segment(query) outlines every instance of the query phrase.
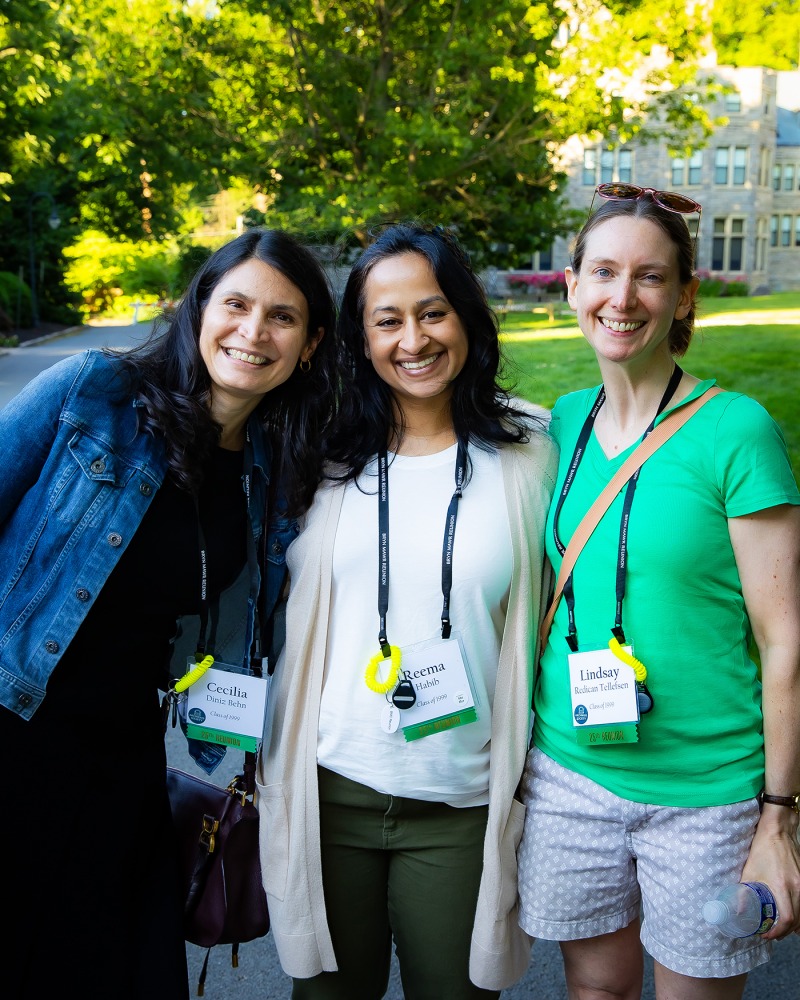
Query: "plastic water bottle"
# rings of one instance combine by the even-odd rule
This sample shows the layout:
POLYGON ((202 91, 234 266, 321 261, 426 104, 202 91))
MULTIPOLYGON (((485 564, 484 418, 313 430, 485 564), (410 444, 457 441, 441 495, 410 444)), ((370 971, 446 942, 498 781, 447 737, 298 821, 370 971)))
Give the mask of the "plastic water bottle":
POLYGON ((762 882, 745 882, 726 886, 703 906, 702 914, 707 923, 713 925, 724 935, 734 938, 740 938, 764 933, 770 929, 778 918, 776 903, 770 889, 762 882))

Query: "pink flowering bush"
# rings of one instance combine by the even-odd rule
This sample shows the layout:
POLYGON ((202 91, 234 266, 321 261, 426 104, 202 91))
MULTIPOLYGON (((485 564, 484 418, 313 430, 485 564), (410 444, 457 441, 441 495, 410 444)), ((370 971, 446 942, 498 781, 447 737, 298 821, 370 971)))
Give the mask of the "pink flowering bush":
POLYGON ((716 275, 704 269, 698 269, 696 273, 700 280, 698 291, 699 296, 708 298, 717 297, 747 296, 749 292, 749 285, 746 276, 724 277, 720 275, 716 275))
POLYGON ((566 284, 564 272, 541 272, 543 273, 510 274, 507 279, 509 286, 513 288, 517 288, 527 293, 534 290, 550 293, 566 294, 566 284))

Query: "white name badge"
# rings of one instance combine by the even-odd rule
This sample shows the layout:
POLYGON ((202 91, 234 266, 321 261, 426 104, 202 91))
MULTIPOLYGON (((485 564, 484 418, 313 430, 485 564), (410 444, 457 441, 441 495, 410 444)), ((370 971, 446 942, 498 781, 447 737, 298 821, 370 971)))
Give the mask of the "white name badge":
POLYGON ((409 741, 469 723, 476 720, 475 704, 464 655, 459 640, 450 638, 402 650, 400 681, 411 681, 417 699, 413 707, 402 710, 400 719, 405 737, 409 741))
MULTIPOLYGON (((613 654, 610 649, 598 649, 568 654, 573 725, 577 728, 638 723, 639 714, 635 674, 633 668, 624 663, 613 654)), ((624 645, 623 649, 632 655, 632 647, 624 645)))
POLYGON ((200 679, 189 688, 186 719, 188 737, 254 752, 262 740, 268 692, 269 679, 211 667, 200 679))

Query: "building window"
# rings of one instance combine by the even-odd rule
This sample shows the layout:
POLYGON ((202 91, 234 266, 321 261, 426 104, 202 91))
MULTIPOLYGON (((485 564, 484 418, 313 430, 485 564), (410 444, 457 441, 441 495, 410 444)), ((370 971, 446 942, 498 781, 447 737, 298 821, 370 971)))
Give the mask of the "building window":
POLYGON ((618 152, 618 181, 625 183, 631 183, 633 174, 633 154, 631 150, 621 149, 618 152))
POLYGON ((744 219, 733 219, 731 222, 731 235, 729 243, 729 257, 728 266, 730 271, 743 271, 744 231, 744 219))
POLYGON ((553 252, 552 247, 535 252, 533 256, 532 265, 532 271, 549 272, 553 270, 553 252))
POLYGON ((783 191, 792 191, 794 188, 794 175, 795 171, 794 164, 784 164, 783 169, 783 191))
POLYGON ((596 183, 596 150, 587 148, 584 152, 583 164, 582 181, 583 185, 595 187, 596 183))
POLYGON ((608 148, 599 149, 595 148, 584 150, 582 177, 583 186, 595 186, 598 182, 599 173, 599 183, 621 182, 630 183, 633 178, 633 151, 626 149, 618 148, 614 149, 608 148))
POLYGON ((744 220, 740 218, 715 218, 713 226, 712 253, 711 270, 716 271, 742 271, 743 267, 744 232, 744 220))
POLYGON ((609 149, 602 149, 600 159, 600 183, 611 183, 614 179, 614 152, 609 149))
POLYGON ((715 152, 715 163, 714 184, 719 185, 727 185, 732 182, 736 186, 745 185, 747 172, 747 147, 718 147, 715 152), (731 164, 733 168, 731 176, 731 164))
POLYGON ((687 160, 682 157, 672 158, 671 177, 672 186, 677 189, 687 184, 697 186, 702 183, 702 152, 696 152, 687 160))
POLYGON ((800 215, 795 217, 795 246, 800 248, 800 215))
POLYGON ((778 163, 773 166, 772 179, 772 186, 774 191, 779 191, 781 187, 781 178, 782 174, 781 167, 778 163))
POLYGON ((746 147, 735 147, 733 155, 733 184, 737 186, 741 186, 745 184, 747 171, 747 153, 748 151, 746 147))
POLYGON ((729 147, 718 147, 715 152, 715 163, 714 182, 718 185, 727 185, 728 181, 729 151, 729 147))
POLYGON ((755 270, 758 272, 765 270, 767 237, 767 220, 764 216, 757 219, 757 233, 755 253, 755 270))
POLYGON ((725 111, 728 113, 737 113, 741 112, 741 96, 738 92, 726 93, 724 100, 725 106, 725 111))
POLYGON ((701 185, 702 180, 702 175, 703 153, 698 151, 692 154, 689 160, 688 167, 688 185, 693 186, 701 185))
POLYGON ((777 247, 778 245, 779 218, 776 214, 770 217, 770 247, 777 247))
POLYGON ((780 246, 787 247, 791 245, 791 229, 792 217, 789 215, 783 215, 781 218, 781 235, 780 246))

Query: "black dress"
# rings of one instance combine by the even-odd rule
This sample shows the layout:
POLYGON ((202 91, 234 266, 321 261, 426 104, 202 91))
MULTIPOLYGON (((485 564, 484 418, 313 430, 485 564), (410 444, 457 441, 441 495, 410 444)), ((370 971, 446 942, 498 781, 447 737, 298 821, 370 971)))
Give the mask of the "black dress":
MULTIPOLYGON (((185 1000, 190 994, 176 885, 172 831, 165 781, 166 758, 158 688, 164 684, 177 616, 200 611, 200 560, 196 508, 191 496, 167 482, 156 494, 144 520, 50 679, 45 700, 30 722, 0 707, 0 742, 7 758, 0 769, 2 900, 8 930, 0 935, 0 995, 7 1000, 38 1000, 75 992, 124 1000, 185 1000)), ((218 449, 200 494, 199 509, 208 551, 208 585, 211 598, 234 580, 246 561, 246 502, 241 482, 243 454, 218 449)))

